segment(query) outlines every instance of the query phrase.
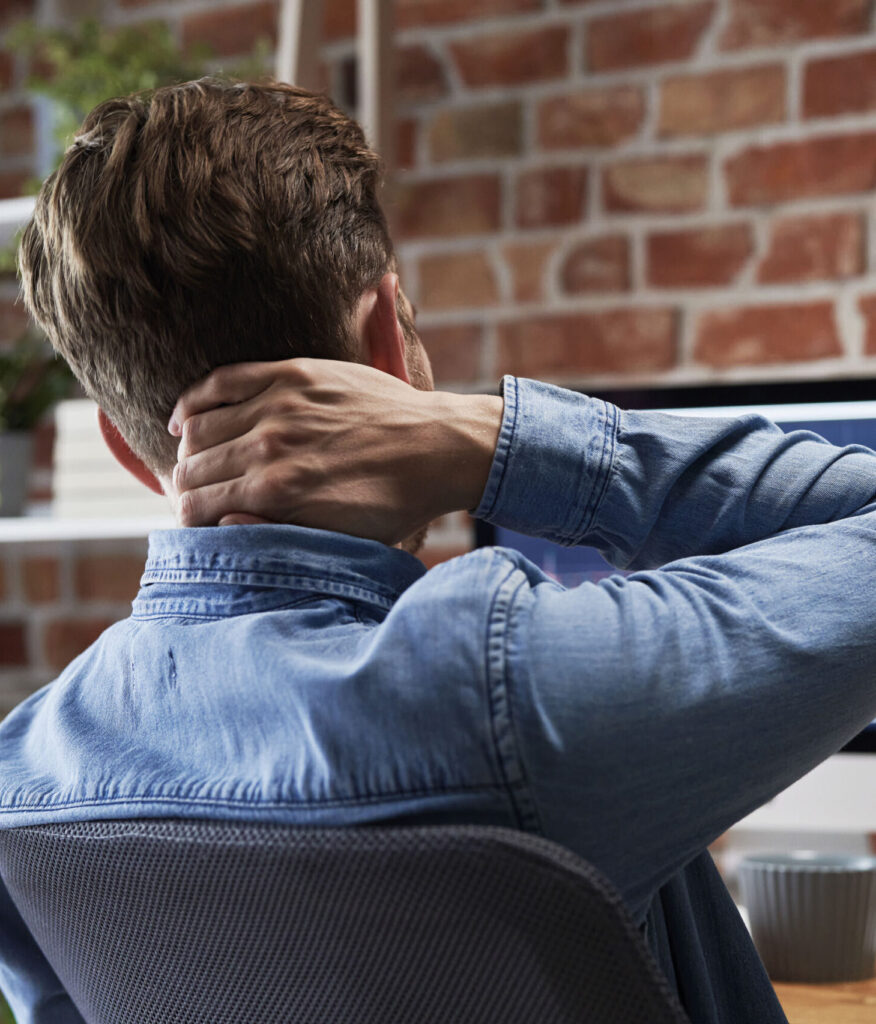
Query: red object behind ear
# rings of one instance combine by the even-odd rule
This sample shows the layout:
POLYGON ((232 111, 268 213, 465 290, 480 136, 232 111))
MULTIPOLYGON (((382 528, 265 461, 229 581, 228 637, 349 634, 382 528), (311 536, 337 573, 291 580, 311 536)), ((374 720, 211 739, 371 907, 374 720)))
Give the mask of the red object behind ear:
POLYGON ((140 482, 157 494, 165 495, 164 489, 156 477, 148 468, 139 457, 135 455, 121 434, 102 409, 98 409, 98 418, 100 429, 104 440, 111 452, 118 462, 140 482))

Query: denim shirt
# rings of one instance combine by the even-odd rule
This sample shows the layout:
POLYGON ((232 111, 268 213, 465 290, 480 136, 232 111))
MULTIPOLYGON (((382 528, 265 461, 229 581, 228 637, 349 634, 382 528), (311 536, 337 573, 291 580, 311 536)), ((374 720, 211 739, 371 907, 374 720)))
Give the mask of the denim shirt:
MULTIPOLYGON (((524 829, 557 841, 595 864, 615 884, 695 1024, 763 1024, 785 1020, 744 927, 705 849, 715 837, 826 758, 876 715, 876 637, 872 580, 876 557, 876 454, 861 447, 838 449, 809 433, 787 435, 760 417, 726 420, 633 412, 538 382, 506 378, 501 434, 478 516, 518 531, 599 548, 616 566, 639 571, 566 590, 513 550, 481 549, 430 570, 406 552, 340 534, 278 524, 156 532, 132 616, 110 628, 54 682, 25 701, 0 724, 0 827, 79 820, 170 816, 319 825, 481 823, 524 829)), ((0 884, 0 982, 21 1024, 71 1024, 81 1019, 0 884)))

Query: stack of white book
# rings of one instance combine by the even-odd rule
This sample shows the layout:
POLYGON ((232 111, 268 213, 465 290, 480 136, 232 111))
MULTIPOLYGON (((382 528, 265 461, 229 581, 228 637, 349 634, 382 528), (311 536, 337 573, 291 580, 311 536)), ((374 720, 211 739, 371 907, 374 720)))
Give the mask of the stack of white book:
POLYGON ((165 517, 171 514, 167 499, 150 491, 125 470, 115 459, 104 442, 99 429, 96 403, 86 399, 64 401, 56 407, 56 430, 53 517, 70 519, 95 518, 136 518, 165 517))

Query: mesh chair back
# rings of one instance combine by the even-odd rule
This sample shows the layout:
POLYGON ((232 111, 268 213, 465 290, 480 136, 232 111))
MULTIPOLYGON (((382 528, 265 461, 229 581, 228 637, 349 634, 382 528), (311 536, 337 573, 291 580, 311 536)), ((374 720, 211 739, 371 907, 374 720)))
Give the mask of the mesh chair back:
POLYGON ((0 831, 0 872, 25 921, 88 1024, 498 1024, 689 1024, 614 891, 590 865, 557 845, 513 830, 483 827, 305 829, 224 822, 145 820, 38 826, 0 831))

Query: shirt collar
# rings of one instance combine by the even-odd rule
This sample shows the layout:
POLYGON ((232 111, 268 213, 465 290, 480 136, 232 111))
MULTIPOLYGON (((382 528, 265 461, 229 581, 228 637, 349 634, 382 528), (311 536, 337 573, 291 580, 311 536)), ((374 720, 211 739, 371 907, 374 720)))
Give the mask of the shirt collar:
POLYGON ((409 553, 377 542, 338 533, 280 524, 178 529, 156 531, 150 534, 148 556, 137 603, 146 599, 155 600, 157 583, 165 593, 179 594, 181 584, 225 584, 299 590, 364 598, 387 608, 426 571, 422 563, 409 553))

